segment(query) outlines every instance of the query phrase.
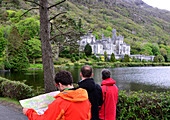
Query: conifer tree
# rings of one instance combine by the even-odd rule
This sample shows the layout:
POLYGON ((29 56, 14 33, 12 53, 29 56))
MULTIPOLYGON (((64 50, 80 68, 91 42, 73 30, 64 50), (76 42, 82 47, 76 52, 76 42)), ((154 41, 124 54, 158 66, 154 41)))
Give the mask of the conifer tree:
POLYGON ((110 61, 112 62, 116 62, 115 56, 113 52, 111 55, 111 57, 110 61))
POLYGON ((84 51, 86 55, 86 56, 90 56, 92 53, 92 49, 90 45, 88 43, 85 47, 84 51))

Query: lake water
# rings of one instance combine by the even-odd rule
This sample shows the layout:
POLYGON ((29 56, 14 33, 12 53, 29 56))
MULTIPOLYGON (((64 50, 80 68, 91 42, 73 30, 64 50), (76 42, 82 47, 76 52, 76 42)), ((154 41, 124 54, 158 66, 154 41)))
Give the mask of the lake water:
MULTIPOLYGON (((169 66, 167 67, 131 67, 111 68, 107 68, 111 71, 112 75, 112 77, 116 82, 117 87, 118 85, 119 90, 127 90, 137 91, 141 90, 146 91, 159 91, 157 92, 164 91, 169 91, 170 89, 170 68, 169 66)), ((44 87, 43 75, 43 71, 41 70, 28 70, 30 71, 22 72, 16 72, 12 73, 10 72, 6 72, 0 71, 0 76, 3 77, 13 80, 24 81, 22 80, 27 80, 26 83, 27 84, 32 86, 35 87, 39 86, 44 87)), ((80 69, 76 68, 57 68, 56 71, 63 69, 70 71, 72 73, 75 84, 76 83, 80 80, 80 75, 79 77, 80 71, 80 69)), ((102 80, 101 79, 101 72, 102 68, 95 68, 93 71, 94 75, 93 78, 95 79, 96 83, 100 84, 102 80)))

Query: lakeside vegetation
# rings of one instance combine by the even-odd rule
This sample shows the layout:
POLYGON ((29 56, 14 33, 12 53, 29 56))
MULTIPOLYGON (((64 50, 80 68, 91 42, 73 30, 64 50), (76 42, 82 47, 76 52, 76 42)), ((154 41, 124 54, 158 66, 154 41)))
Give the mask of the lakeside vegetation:
MULTIPOLYGON (((121 120, 128 119, 134 119, 132 120, 139 119, 159 119, 166 120, 169 118, 170 114, 170 95, 169 97, 170 92, 169 91, 165 92, 147 92, 139 91, 135 92, 131 91, 119 91, 118 101, 117 106, 117 114, 116 118, 121 120)), ((32 97, 44 93, 41 91, 33 90, 31 86, 28 86, 23 83, 19 82, 11 81, 7 79, 0 77, 0 104, 1 102, 1 101, 5 101, 16 104, 19 107, 17 108, 21 108, 18 101, 19 100, 32 97), (8 91, 7 91, 4 89, 8 89, 8 91), (29 91, 28 89, 29 87, 29 91)))

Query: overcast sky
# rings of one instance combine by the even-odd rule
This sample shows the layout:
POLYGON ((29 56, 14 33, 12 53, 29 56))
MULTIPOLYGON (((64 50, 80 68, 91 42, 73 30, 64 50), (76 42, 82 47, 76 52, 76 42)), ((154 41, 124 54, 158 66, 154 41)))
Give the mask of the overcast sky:
POLYGON ((160 9, 165 9, 170 11, 170 0, 141 0, 143 1, 149 5, 155 7, 159 8, 160 9))

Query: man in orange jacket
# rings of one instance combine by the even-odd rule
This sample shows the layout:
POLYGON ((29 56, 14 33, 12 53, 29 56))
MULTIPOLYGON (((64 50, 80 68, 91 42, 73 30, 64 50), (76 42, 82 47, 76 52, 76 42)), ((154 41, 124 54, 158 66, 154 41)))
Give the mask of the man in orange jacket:
POLYGON ((23 113, 30 119, 28 120, 90 120, 91 118, 91 105, 88 99, 88 95, 86 90, 81 88, 74 90, 73 87, 73 79, 71 73, 67 71, 61 71, 56 74, 55 79, 56 85, 61 92, 53 98, 55 98, 55 99, 48 107, 48 108, 44 113, 43 115, 38 115, 34 109, 30 109, 26 108, 23 109, 23 113))

